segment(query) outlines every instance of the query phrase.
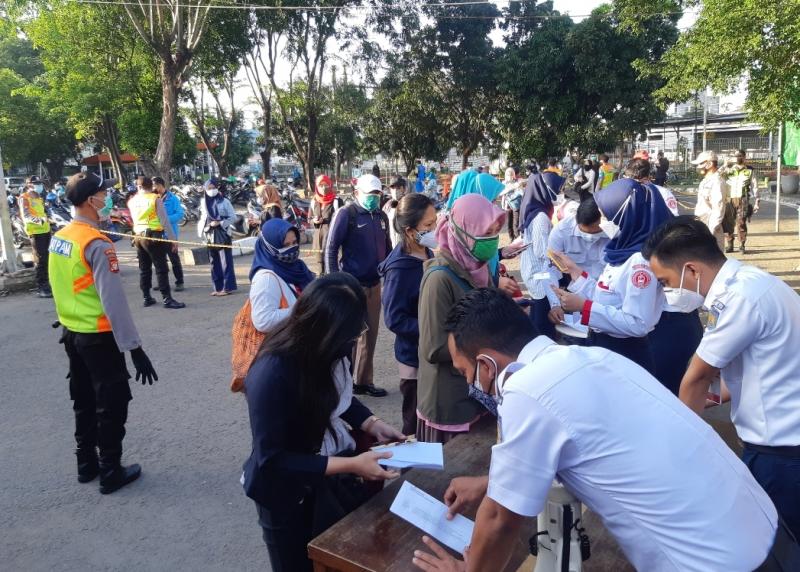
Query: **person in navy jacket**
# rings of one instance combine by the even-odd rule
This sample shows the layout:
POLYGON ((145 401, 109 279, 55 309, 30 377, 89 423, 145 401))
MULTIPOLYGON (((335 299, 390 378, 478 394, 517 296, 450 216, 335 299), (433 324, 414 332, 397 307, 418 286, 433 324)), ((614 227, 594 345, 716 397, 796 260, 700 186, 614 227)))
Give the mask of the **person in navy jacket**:
POLYGON ((382 296, 385 325, 396 335, 394 348, 400 376, 400 390, 403 397, 402 408, 403 425, 402 430, 404 434, 415 434, 417 424, 416 405, 419 330, 418 323, 418 301, 421 281, 423 274, 423 262, 433 257, 432 249, 436 247, 435 230, 437 218, 433 201, 424 194, 411 194, 403 197, 398 203, 394 221, 395 230, 402 239, 379 267, 379 271, 384 280, 382 296))
POLYGON ((378 265, 385 260, 392 248, 389 233, 388 217, 380 208, 382 185, 379 179, 370 173, 358 178, 356 185, 356 202, 339 209, 332 220, 325 252, 326 273, 342 271, 351 274, 360 282, 366 296, 367 330, 357 343, 354 358, 354 392, 358 395, 366 394, 375 397, 382 397, 387 394, 386 390, 376 387, 373 382, 373 361, 379 326, 381 306, 381 288, 378 265))

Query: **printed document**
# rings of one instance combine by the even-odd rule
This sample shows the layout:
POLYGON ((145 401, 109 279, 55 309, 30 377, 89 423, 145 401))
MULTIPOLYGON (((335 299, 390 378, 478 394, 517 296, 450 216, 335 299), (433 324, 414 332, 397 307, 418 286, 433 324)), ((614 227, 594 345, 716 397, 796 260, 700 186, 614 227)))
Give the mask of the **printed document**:
POLYGON ((471 541, 474 523, 462 515, 456 515, 453 520, 447 520, 447 506, 437 500, 412 484, 406 481, 402 486, 389 511, 402 518, 420 529, 441 543, 462 554, 471 541))

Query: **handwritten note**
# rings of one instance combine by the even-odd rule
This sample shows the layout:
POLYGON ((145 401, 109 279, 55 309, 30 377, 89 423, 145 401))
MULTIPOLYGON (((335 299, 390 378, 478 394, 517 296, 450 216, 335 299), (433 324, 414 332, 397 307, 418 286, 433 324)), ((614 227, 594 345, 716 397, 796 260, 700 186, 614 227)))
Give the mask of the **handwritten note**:
POLYGON ((390 508, 391 512, 415 526, 448 547, 462 554, 464 550, 470 543, 474 526, 472 521, 461 515, 456 515, 453 520, 447 520, 447 507, 442 503, 409 482, 404 482, 390 508))

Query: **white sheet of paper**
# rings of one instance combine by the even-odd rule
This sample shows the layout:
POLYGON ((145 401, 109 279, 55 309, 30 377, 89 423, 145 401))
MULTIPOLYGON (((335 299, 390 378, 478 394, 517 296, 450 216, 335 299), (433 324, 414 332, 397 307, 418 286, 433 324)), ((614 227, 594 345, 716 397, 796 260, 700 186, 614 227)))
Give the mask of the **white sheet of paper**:
POLYGON ((422 530, 441 543, 461 554, 470 543, 474 526, 474 522, 459 514, 452 520, 447 520, 447 506, 437 500, 412 484, 406 481, 402 485, 389 511, 422 530))
POLYGON ((565 314, 563 322, 560 324, 556 324, 556 329, 563 334, 568 336, 580 338, 588 338, 589 332, 589 327, 580 323, 580 314, 565 314))
POLYGON ((411 467, 429 469, 442 470, 444 465, 442 443, 413 442, 411 443, 404 443, 387 447, 377 447, 373 450, 380 451, 386 450, 392 452, 393 456, 391 458, 378 460, 380 465, 392 468, 407 468, 411 467))

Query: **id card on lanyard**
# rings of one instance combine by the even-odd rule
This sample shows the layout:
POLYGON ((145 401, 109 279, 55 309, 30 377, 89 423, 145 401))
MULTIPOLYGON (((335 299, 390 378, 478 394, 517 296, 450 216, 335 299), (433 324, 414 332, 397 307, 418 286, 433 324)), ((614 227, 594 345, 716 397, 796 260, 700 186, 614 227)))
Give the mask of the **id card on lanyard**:
POLYGON ((497 422, 497 444, 501 443, 503 439, 502 434, 502 422, 499 407, 502 403, 503 397, 502 392, 505 384, 509 377, 524 367, 527 364, 516 362, 511 362, 501 373, 496 384, 496 389, 498 409, 497 422))

